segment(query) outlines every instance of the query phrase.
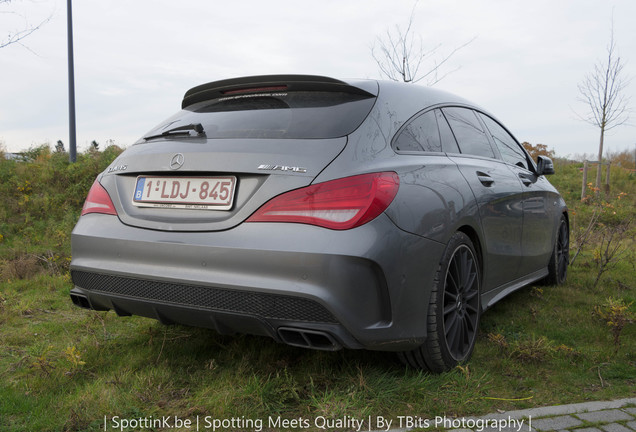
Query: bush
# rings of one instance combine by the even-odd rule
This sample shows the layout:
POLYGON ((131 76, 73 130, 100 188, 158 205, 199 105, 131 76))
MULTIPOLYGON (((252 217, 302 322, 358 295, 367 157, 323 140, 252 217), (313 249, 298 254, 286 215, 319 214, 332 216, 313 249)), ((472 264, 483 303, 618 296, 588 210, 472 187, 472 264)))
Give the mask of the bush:
POLYGON ((46 246, 59 246, 67 240, 60 242, 60 232, 69 232, 77 219, 86 196, 96 176, 102 171, 123 151, 114 145, 101 152, 92 150, 78 155, 76 163, 69 163, 67 152, 52 152, 47 144, 24 151, 24 160, 9 160, 0 157, 0 194, 3 198, 3 204, 0 208, 0 234, 2 241, 19 247, 40 244, 46 246))

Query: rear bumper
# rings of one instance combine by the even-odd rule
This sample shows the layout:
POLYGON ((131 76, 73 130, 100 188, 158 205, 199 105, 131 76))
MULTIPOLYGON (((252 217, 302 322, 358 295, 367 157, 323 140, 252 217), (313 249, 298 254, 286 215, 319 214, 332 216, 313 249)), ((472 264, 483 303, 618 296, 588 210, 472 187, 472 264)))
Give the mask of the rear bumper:
POLYGON ((220 333, 246 333, 269 336, 280 342, 319 349, 356 348, 399 350, 415 347, 424 341, 427 305, 433 274, 444 245, 401 231, 384 215, 370 223, 352 230, 338 232, 306 225, 255 223, 243 224, 229 231, 199 233, 163 232, 125 226, 116 217, 105 215, 88 215, 81 218, 72 234, 73 257, 71 271, 75 287, 71 293, 78 305, 99 310, 113 310, 121 315, 138 315, 153 318, 165 323, 175 323, 215 329, 220 333))
MULTIPOLYGON (((220 334, 243 333, 270 337, 279 342, 301 347, 333 351, 343 347, 352 348, 365 348, 331 317, 330 322, 316 321, 306 321, 273 317, 271 313, 245 312, 236 312, 220 309, 221 305, 206 307, 198 305, 185 305, 178 303, 165 303, 141 297, 129 297, 111 293, 106 293, 96 290, 76 287, 70 293, 73 302, 80 307, 98 310, 113 310, 120 316, 136 315, 156 319, 165 325, 178 324, 214 329, 220 334)), ((290 303, 298 303, 296 298, 289 297, 290 303)), ((144 285, 150 282, 143 280, 144 285)), ((79 276, 80 280, 85 276, 79 276)))

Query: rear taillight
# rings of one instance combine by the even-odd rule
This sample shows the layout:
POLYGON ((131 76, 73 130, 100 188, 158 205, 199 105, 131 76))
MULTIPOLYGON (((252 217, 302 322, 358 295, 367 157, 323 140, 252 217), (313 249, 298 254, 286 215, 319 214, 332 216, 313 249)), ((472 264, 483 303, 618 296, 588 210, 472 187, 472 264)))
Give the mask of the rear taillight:
POLYGON ((113 215, 118 215, 108 193, 100 183, 96 179, 89 192, 83 207, 81 216, 91 213, 99 213, 113 215))
POLYGON ((332 229, 341 230, 355 228, 372 220, 381 214, 390 204, 397 193, 399 186, 399 176, 393 172, 382 172, 354 176, 312 185, 304 188, 291 191, 278 196, 266 203, 249 218, 246 222, 288 222, 310 224, 332 229))

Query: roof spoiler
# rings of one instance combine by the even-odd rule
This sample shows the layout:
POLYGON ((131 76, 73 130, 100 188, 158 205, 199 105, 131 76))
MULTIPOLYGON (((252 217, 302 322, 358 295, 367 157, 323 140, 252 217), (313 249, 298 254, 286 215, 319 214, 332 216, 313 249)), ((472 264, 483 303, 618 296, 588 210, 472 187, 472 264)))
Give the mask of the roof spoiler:
POLYGON ((183 98, 182 109, 197 103, 239 93, 243 94, 268 92, 307 91, 340 92, 358 95, 365 97, 376 97, 367 91, 336 79, 322 76, 306 75, 261 75, 216 81, 194 87, 186 92, 183 98))

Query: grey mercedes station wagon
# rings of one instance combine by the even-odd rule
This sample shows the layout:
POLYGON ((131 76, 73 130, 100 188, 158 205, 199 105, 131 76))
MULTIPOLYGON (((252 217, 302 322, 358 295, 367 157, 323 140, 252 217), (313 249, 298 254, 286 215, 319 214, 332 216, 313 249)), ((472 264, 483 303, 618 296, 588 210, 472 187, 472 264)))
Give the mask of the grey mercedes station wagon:
POLYGON ((539 280, 558 285, 566 279, 569 249, 568 213, 564 200, 544 176, 554 172, 552 161, 544 156, 533 161, 511 133, 493 115, 455 95, 411 84, 370 80, 344 81, 320 76, 277 75, 239 78, 208 83, 186 91, 180 111, 157 126, 118 157, 94 182, 72 236, 72 301, 79 307, 154 318, 165 324, 174 323, 211 328, 223 334, 244 333, 267 336, 285 344, 323 350, 344 348, 395 351, 406 364, 435 372, 444 371, 471 357, 482 312, 512 291, 539 280))

